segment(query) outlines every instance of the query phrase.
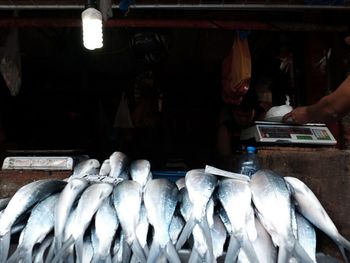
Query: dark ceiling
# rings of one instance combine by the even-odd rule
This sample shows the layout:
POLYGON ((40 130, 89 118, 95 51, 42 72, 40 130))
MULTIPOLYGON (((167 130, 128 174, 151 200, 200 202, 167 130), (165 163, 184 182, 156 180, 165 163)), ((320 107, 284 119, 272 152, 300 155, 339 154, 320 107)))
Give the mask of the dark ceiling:
MULTIPOLYGON (((142 0, 133 0, 128 13, 121 12, 119 7, 120 3, 130 0, 121 0, 113 2, 113 17, 105 23, 105 27, 129 27, 168 28, 209 28, 275 30, 304 31, 347 31, 350 8, 350 1, 342 0, 291 0, 287 1, 269 0, 142 0)), ((81 27, 80 14, 84 7, 84 1, 72 0, 0 0, 0 27, 81 27)))

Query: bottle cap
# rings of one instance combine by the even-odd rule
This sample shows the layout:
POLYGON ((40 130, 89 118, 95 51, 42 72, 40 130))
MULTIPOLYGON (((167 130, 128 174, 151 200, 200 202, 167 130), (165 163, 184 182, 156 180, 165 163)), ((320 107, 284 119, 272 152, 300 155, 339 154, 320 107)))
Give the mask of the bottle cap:
POLYGON ((256 148, 253 146, 247 146, 247 152, 250 153, 255 153, 256 152, 256 148))

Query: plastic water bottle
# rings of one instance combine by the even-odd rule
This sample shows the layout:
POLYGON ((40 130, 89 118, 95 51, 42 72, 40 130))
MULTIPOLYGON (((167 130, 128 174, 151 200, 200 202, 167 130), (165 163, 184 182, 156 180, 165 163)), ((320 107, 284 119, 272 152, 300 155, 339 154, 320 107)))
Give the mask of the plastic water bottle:
POLYGON ((259 161, 256 154, 256 148, 252 146, 248 146, 246 149, 247 152, 242 155, 239 161, 238 168, 239 173, 249 176, 252 176, 256 171, 260 169, 259 161))

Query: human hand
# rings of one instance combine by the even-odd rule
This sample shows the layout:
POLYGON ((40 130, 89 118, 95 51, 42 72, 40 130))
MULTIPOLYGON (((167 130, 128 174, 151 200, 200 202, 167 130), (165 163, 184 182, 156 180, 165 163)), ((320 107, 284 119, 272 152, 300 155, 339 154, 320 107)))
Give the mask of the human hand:
POLYGON ((294 123, 299 124, 303 124, 307 123, 311 121, 311 119, 308 113, 308 107, 306 106, 302 106, 304 107, 298 107, 283 116, 282 121, 285 122, 290 120, 294 123))

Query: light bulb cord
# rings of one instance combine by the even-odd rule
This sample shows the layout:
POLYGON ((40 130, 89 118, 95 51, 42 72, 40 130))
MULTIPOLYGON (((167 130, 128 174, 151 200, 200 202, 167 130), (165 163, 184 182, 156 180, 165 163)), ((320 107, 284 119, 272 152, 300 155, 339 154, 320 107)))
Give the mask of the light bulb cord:
POLYGON ((98 9, 97 8, 97 0, 86 0, 85 5, 85 9, 92 8, 98 9))

